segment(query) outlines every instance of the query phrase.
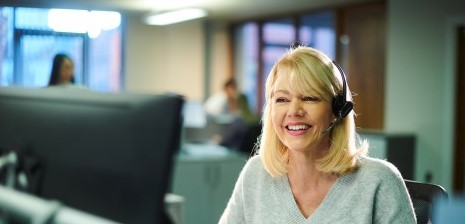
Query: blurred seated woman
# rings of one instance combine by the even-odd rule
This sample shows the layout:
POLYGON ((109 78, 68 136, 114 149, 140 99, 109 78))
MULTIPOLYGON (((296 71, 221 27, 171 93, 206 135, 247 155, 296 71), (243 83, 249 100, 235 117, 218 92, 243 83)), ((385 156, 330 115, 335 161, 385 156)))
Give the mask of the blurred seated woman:
POLYGON ((54 56, 51 74, 50 77, 48 86, 49 86, 71 87, 75 86, 74 69, 74 64, 72 60, 68 55, 61 53, 59 53, 54 56))

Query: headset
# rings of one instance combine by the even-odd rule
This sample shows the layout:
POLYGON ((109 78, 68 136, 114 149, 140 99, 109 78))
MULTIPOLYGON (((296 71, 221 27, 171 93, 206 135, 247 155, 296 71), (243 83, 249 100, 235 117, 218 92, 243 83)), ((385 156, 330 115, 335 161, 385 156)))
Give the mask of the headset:
POLYGON ((340 66, 333 60, 332 62, 338 69, 340 74, 341 74, 343 85, 343 89, 342 94, 340 93, 335 96, 332 101, 332 110, 335 116, 336 116, 336 120, 330 124, 330 126, 326 129, 321 132, 321 134, 324 134, 331 130, 341 119, 345 117, 353 110, 353 106, 354 106, 353 102, 349 100, 348 93, 348 86, 345 73, 344 72, 340 66))
POLYGON ((337 119, 343 118, 347 116, 353 109, 353 102, 346 99, 350 99, 347 92, 348 86, 345 73, 344 72, 340 66, 334 61, 333 62, 333 63, 338 69, 341 75, 343 83, 343 89, 342 94, 339 94, 334 97, 332 103, 332 109, 337 119))

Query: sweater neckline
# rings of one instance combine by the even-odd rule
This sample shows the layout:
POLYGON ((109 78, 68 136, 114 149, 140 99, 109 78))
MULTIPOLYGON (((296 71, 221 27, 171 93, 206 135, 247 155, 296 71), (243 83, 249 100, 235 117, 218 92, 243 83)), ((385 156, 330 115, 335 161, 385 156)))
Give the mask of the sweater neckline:
POLYGON ((332 211, 334 208, 336 199, 343 197, 343 193, 341 190, 341 186, 346 178, 351 175, 344 175, 339 177, 333 184, 330 188, 328 192, 321 203, 311 215, 307 218, 304 216, 298 207, 297 202, 296 202, 292 193, 288 177, 286 174, 281 177, 276 179, 275 182, 276 197, 284 204, 284 208, 289 209, 286 211, 287 220, 293 220, 299 223, 311 223, 312 220, 319 220, 330 214, 325 214, 329 211, 332 211))

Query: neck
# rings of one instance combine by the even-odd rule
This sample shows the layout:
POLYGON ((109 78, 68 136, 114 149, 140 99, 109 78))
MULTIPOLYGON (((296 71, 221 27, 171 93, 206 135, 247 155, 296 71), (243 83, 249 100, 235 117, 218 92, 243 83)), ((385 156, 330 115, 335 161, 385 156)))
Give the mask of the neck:
POLYGON ((294 179, 298 180, 298 183, 313 183, 317 184, 320 180, 324 180, 333 176, 333 175, 322 172, 318 170, 316 165, 321 158, 328 153, 329 147, 321 147, 317 150, 311 150, 304 152, 289 150, 288 171, 288 175, 289 179, 294 179))
MULTIPOLYGON (((318 179, 323 176, 323 173, 319 171, 316 167, 315 162, 315 160, 306 158, 302 158, 294 157, 290 156, 288 164, 288 175, 290 179, 296 178, 300 180, 314 180, 318 179)), ((310 181, 305 181, 305 182, 309 182, 310 181)))
POLYGON ((293 189, 293 192, 299 192, 312 189, 314 190, 324 188, 329 183, 333 183, 337 179, 337 175, 330 174, 319 171, 316 167, 314 161, 310 162, 294 161, 292 163, 290 159, 288 166, 288 173, 287 173, 290 185, 293 189))

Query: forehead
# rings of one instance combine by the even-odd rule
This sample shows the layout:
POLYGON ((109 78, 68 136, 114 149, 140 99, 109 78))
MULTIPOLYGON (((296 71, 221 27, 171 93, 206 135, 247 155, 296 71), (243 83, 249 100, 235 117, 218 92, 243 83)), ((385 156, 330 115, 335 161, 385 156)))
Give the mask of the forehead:
POLYGON ((288 91, 293 88, 291 88, 292 79, 288 73, 282 70, 279 70, 276 75, 277 76, 275 82, 274 86, 273 91, 274 92, 281 90, 288 90, 288 91))
POLYGON ((64 58, 63 60, 63 64, 66 65, 71 65, 74 63, 68 58, 64 58))

